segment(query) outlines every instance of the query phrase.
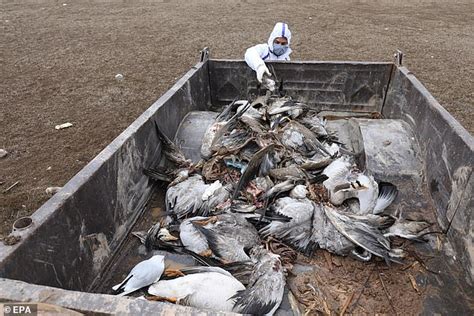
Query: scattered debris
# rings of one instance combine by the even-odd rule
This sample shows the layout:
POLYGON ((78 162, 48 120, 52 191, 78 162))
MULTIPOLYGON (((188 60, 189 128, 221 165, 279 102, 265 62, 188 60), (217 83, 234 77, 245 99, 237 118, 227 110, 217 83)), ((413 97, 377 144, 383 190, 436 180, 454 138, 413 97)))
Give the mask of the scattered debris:
POLYGON ((8 235, 10 236, 2 237, 1 239, 4 245, 9 246, 15 245, 17 243, 21 240, 21 236, 12 235, 8 235))
POLYGON ((0 149, 0 158, 3 158, 7 156, 8 154, 8 152, 4 149, 0 149))
POLYGON ((53 195, 57 193, 58 191, 62 189, 62 187, 48 187, 47 189, 46 187, 45 193, 51 195, 53 195))
POLYGON ((410 274, 408 274, 409 279, 414 290, 419 294, 420 294, 420 290, 416 281, 414 277, 410 274))
POLYGON ((8 192, 13 188, 19 184, 19 181, 17 181, 14 183, 6 189, 3 191, 3 193, 7 193, 8 192))
POLYGON ((391 141, 387 140, 383 142, 383 145, 386 147, 390 145, 391 143, 391 141))
POLYGON ((115 75, 115 80, 119 82, 123 81, 124 80, 124 76, 123 75, 119 73, 120 74, 115 75))
POLYGON ((57 130, 59 130, 71 127, 74 125, 72 123, 66 122, 68 123, 59 124, 61 125, 56 125, 55 128, 57 130))

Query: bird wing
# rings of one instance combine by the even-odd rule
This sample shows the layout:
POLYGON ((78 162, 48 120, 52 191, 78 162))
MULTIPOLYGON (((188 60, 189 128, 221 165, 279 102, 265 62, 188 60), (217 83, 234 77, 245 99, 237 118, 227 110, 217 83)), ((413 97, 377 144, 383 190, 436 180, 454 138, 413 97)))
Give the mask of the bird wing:
POLYGON ((324 212, 330 221, 339 232, 355 244, 375 255, 385 259, 387 263, 390 261, 401 263, 401 261, 395 258, 391 252, 390 243, 381 233, 378 229, 355 219, 338 212, 335 208, 324 204, 324 212))
POLYGON ((247 186, 247 185, 252 179, 256 177, 259 172, 261 166, 264 159, 267 154, 274 150, 274 145, 270 144, 257 152, 255 154, 249 162, 247 167, 241 177, 233 194, 232 199, 237 198, 239 194, 241 189, 247 186))
POLYGON ((398 194, 398 190, 396 186, 388 183, 380 183, 379 186, 379 194, 375 207, 373 211, 373 214, 378 214, 381 212, 391 204, 397 196, 398 194))
POLYGON ((161 143, 164 148, 164 153, 168 160, 182 167, 186 167, 190 166, 191 162, 185 156, 178 147, 178 146, 171 141, 161 130, 157 122, 155 120, 155 125, 158 137, 161 143))

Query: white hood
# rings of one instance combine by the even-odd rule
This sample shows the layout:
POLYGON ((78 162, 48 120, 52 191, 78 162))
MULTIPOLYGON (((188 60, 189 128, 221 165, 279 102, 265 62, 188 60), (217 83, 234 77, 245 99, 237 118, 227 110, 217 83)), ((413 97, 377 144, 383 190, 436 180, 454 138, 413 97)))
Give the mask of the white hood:
POLYGON ((287 24, 282 22, 277 22, 279 23, 276 23, 269 37, 267 44, 271 51, 273 51, 273 43, 276 37, 283 37, 287 38, 288 42, 288 46, 290 46, 291 38, 291 32, 289 29, 287 24))

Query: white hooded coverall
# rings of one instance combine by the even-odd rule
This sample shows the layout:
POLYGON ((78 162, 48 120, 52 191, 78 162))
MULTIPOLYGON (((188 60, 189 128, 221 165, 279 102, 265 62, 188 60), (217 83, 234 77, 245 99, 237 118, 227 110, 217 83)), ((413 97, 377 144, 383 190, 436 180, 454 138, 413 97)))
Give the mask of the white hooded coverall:
POLYGON ((278 37, 283 37, 287 38, 288 42, 288 46, 290 46, 291 37, 291 33, 286 23, 278 22, 275 26, 266 44, 259 44, 252 47, 248 48, 245 54, 245 60, 249 67, 256 71, 259 66, 270 60, 290 60, 289 54, 293 51, 288 47, 287 51, 283 55, 279 56, 276 55, 272 52, 274 39, 278 37))

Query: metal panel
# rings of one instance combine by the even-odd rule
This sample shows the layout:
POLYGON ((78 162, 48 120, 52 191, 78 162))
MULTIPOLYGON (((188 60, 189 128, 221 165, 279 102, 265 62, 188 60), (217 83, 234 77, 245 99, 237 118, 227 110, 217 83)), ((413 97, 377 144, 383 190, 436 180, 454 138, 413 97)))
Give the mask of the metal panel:
MULTIPOLYGON (((268 67, 274 70, 277 80, 283 82, 283 88, 287 95, 307 104, 316 109, 323 110, 363 112, 380 112, 388 85, 393 64, 387 63, 341 62, 267 62, 268 67)), ((237 97, 244 98, 258 94, 255 73, 242 61, 216 60, 210 60, 211 97, 214 105, 228 103, 237 97)))
POLYGON ((474 281, 474 233, 472 217, 474 206, 473 198, 474 178, 473 174, 474 160, 474 139, 435 99, 415 77, 415 76, 404 67, 400 67, 394 71, 383 111, 384 116, 392 118, 401 118, 411 125, 419 142, 424 163, 424 170, 426 186, 437 214, 438 222, 443 230, 448 230, 449 240, 454 247, 455 255, 461 262, 465 275, 466 281, 472 285, 474 281))

